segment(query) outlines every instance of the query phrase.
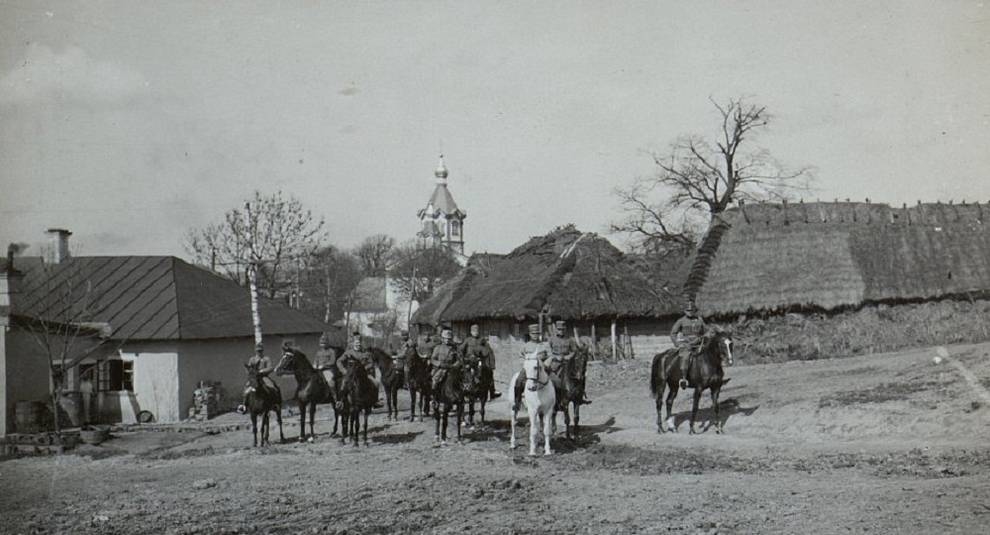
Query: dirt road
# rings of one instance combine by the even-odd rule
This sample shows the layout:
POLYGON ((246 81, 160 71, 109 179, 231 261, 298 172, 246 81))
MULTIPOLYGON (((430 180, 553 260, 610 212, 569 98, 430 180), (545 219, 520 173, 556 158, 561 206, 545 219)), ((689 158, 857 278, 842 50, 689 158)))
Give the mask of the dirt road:
MULTIPOLYGON (((318 422, 318 441, 251 449, 249 432, 174 434, 131 433, 77 455, 0 462, 0 531, 7 533, 400 533, 412 532, 475 533, 986 533, 990 522, 990 405, 984 398, 990 385, 990 344, 949 347, 948 357, 935 364, 933 349, 823 361, 733 367, 722 399, 727 433, 686 434, 690 402, 683 394, 675 405, 680 432, 657 434, 653 404, 647 388, 648 361, 589 366, 589 391, 594 403, 582 410, 582 438, 572 443, 556 437, 554 457, 528 458, 525 448, 508 450, 508 404, 502 400, 489 407, 490 426, 467 434, 465 444, 432 448, 432 423, 385 423, 383 415, 374 415, 371 447, 343 446, 327 435, 328 423, 318 422)), ((286 426, 286 435, 297 436, 298 428, 286 426)))

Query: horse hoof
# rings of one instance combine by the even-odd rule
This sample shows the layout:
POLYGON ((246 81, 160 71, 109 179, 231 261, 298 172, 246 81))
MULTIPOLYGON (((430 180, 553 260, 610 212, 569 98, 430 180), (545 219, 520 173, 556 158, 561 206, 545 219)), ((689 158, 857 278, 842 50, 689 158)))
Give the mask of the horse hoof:
POLYGON ((550 451, 546 451, 544 452, 544 456, 551 456, 553 453, 551 449, 550 451))
POLYGON ((535 451, 532 451, 528 453, 528 456, 532 457, 536 457, 537 455, 535 451))

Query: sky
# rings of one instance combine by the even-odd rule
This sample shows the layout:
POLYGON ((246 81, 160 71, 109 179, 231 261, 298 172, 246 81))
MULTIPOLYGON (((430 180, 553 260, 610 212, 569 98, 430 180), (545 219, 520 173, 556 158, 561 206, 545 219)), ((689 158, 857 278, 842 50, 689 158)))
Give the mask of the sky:
POLYGON ((434 185, 438 154, 444 153, 452 195, 465 212, 466 251, 504 252, 563 223, 602 234, 619 215, 613 189, 655 172, 649 152, 665 149, 679 134, 713 135, 719 118, 710 101, 743 96, 770 109, 774 122, 754 142, 786 165, 814 167, 814 189, 806 198, 870 200, 895 204, 942 200, 990 202, 990 12, 983 2, 761 2, 286 2, 61 2, 0 0, 0 242, 40 243, 50 226, 71 229, 73 254, 186 255, 183 234, 215 221, 257 191, 291 193, 327 221, 328 241, 348 248, 374 232, 410 240, 434 185))

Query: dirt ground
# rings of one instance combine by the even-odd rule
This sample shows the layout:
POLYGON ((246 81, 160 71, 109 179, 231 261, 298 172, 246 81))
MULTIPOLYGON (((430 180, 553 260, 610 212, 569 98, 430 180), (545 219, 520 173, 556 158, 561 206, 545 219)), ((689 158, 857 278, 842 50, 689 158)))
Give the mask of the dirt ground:
MULTIPOLYGON (((434 449, 432 423, 386 423, 383 414, 372 415, 371 446, 354 448, 329 437, 329 422, 317 422, 318 440, 309 444, 288 443, 250 449, 250 432, 208 433, 129 433, 72 455, 0 461, 0 532, 7 533, 517 533, 987 533, 990 518, 990 344, 948 347, 950 358, 935 363, 935 348, 835 360, 733 367, 721 401, 726 433, 687 434, 690 398, 682 394, 675 404, 679 432, 657 434, 654 406, 647 389, 649 361, 589 365, 589 395, 595 402, 582 411, 580 439, 570 443, 561 435, 554 438, 555 456, 530 458, 525 447, 508 449, 508 404, 501 400, 489 406, 489 426, 465 434, 465 442, 434 449)), ((702 400, 702 419, 709 417, 707 394, 702 400)), ((286 436, 296 437, 299 428, 286 424, 286 436)))

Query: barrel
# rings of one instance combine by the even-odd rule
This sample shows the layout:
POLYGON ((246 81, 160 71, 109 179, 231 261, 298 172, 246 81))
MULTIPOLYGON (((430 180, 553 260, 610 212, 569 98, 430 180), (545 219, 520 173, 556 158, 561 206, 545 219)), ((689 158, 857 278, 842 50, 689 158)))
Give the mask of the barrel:
POLYGON ((45 403, 36 401, 18 401, 15 405, 15 426, 18 433, 34 433, 42 429, 47 418, 47 409, 45 403))
POLYGON ((62 391, 60 395, 60 406, 63 411, 62 415, 66 417, 67 421, 64 420, 60 422, 61 426, 68 427, 80 427, 83 423, 83 401, 82 392, 78 391, 62 391))

